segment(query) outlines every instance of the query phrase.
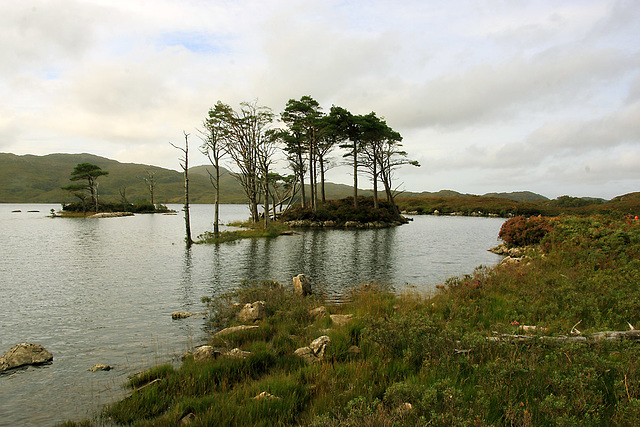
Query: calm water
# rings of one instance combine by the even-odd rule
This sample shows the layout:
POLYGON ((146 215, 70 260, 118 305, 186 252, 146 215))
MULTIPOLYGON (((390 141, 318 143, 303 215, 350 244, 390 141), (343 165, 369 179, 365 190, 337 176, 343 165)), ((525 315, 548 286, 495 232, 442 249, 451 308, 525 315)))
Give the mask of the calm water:
MULTIPOLYGON (((242 280, 273 279, 289 285, 293 276, 303 272, 333 299, 338 299, 352 286, 374 281, 387 284, 397 291, 410 286, 426 292, 449 277, 469 273, 477 266, 495 264, 501 258, 486 251, 495 244, 503 219, 418 216, 410 224, 390 229, 348 231, 344 230, 304 231, 294 236, 283 236, 273 239, 246 240, 219 245, 196 245, 188 252, 183 244, 184 220, 182 215, 139 215, 124 218, 78 219, 47 218, 49 210, 60 205, 0 204, 0 355, 22 341, 44 345, 54 356, 54 364, 19 370, 0 376, 0 425, 48 425, 92 415, 104 404, 124 395, 122 385, 129 375, 152 364, 178 360, 183 352, 204 342, 202 316, 176 321, 170 316, 173 311, 204 311, 200 297, 215 295, 230 289, 242 280), (116 367, 113 371, 92 373, 87 370, 98 362, 116 367)), ((192 231, 194 236, 212 228, 213 206, 196 204, 192 209, 192 231)), ((247 218, 249 214, 245 205, 222 205, 221 216, 224 222, 247 218)), ((181 206, 169 206, 179 211, 181 206)))

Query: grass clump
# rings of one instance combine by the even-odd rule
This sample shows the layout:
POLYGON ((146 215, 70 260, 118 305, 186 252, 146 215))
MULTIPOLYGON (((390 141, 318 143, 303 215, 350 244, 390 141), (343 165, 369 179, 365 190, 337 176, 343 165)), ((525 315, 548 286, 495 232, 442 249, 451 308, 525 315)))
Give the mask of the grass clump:
POLYGON ((219 232, 216 237, 215 232, 207 231, 197 236, 195 243, 200 244, 217 244, 248 238, 267 238, 276 237, 282 234, 290 228, 288 226, 280 222, 272 221, 266 229, 265 229, 263 224, 258 224, 238 223, 233 225, 240 227, 244 227, 244 229, 219 232))
POLYGON ((321 294, 300 298, 276 282, 244 283, 235 291, 209 301, 208 326, 210 333, 238 324, 237 315, 246 302, 264 301, 266 313, 257 330, 211 341, 221 349, 236 347, 252 353, 247 359, 220 358, 204 361, 186 360, 180 368, 158 367, 129 382, 133 395, 107 408, 104 415, 116 423, 139 425, 175 425, 188 417, 192 425, 306 425, 318 426, 491 425, 551 426, 562 425, 636 425, 640 419, 640 345, 633 340, 597 340, 591 337, 596 331, 628 329, 628 323, 640 328, 638 284, 640 280, 640 223, 608 216, 580 217, 568 216, 545 220, 550 229, 520 262, 477 269, 472 275, 451 279, 434 295, 395 294, 375 286, 357 287, 340 306, 326 303, 321 294), (322 335, 331 337, 322 360, 311 365, 292 353, 322 335), (331 314, 352 315, 345 325, 332 321, 331 314), (569 341, 562 338, 579 329, 584 341, 569 341), (321 305, 326 309, 326 316, 314 314, 321 305), (537 326, 527 333, 521 326, 537 326))

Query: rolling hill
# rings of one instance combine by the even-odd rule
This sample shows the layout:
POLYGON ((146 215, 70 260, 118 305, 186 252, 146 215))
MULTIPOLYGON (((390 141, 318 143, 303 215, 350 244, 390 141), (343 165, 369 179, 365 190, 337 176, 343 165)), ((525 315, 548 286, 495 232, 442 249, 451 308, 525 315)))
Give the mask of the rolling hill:
MULTIPOLYGON (((155 189, 155 201, 162 203, 182 203, 184 194, 182 173, 174 170, 140 164, 124 163, 91 154, 52 154, 41 156, 0 153, 0 203, 58 203, 75 201, 75 196, 60 188, 70 184, 69 177, 72 170, 79 163, 88 162, 99 166, 110 174, 99 178, 99 189, 100 197, 107 201, 120 201, 120 188, 125 188, 127 200, 131 202, 150 199, 143 180, 149 170, 154 173, 157 181, 155 189)), ((213 188, 210 182, 208 171, 214 171, 212 166, 203 165, 190 168, 190 198, 193 203, 213 203, 213 188)), ((246 201, 241 187, 227 170, 223 170, 221 176, 221 203, 242 203, 246 201)), ((326 182, 325 191, 327 199, 337 199, 352 196, 352 186, 326 182)), ((498 197, 519 201, 548 200, 543 196, 529 192, 517 193, 491 193, 486 196, 498 197)), ((442 196, 469 197, 474 196, 449 190, 442 190, 434 193, 427 192, 415 193, 407 192, 403 193, 398 197, 421 197, 442 196)), ((359 190, 359 195, 368 196, 372 195, 372 190, 359 190)))

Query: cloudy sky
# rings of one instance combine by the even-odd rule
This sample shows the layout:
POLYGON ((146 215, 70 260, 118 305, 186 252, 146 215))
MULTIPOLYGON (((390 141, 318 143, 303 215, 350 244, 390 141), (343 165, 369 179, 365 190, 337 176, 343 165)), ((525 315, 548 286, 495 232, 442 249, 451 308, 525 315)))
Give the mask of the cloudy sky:
MULTIPOLYGON (((343 0, 0 0, 0 152, 36 154, 89 152, 121 161, 156 165, 178 170, 178 151, 168 143, 183 143, 183 129, 193 135, 191 164, 207 163, 196 151, 196 130, 210 107, 220 100, 235 107, 243 100, 255 100, 280 114, 288 99, 311 95, 328 111, 333 103, 359 115, 374 111, 404 136, 404 148, 423 166, 399 170, 398 178, 409 191, 450 189, 470 193, 531 190, 552 198, 565 194, 608 198, 640 190, 640 2, 636 0, 515 1, 343 0)), ((348 167, 334 167, 329 176, 333 182, 351 183, 348 167)))

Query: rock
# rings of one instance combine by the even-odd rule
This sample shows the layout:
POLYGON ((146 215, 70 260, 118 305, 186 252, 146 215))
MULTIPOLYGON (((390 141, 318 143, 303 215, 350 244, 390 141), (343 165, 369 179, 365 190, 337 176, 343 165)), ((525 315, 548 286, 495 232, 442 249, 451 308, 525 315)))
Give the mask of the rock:
POLYGON ((194 314, 190 312, 173 312, 172 315, 171 315, 174 320, 187 318, 192 316, 194 314))
POLYGON ((89 369, 92 372, 105 371, 109 371, 114 368, 111 367, 111 366, 103 364, 97 364, 95 365, 89 369))
POLYGON ((355 346, 351 346, 347 351, 348 354, 355 356, 360 355, 361 351, 359 347, 354 345, 355 346))
POLYGON ((241 326, 237 326, 226 328, 218 332, 213 336, 215 337, 222 336, 233 333, 245 331, 259 328, 259 326, 257 325, 239 325, 241 326))
POLYGON ((298 235, 296 234, 299 234, 292 230, 285 230, 280 233, 280 235, 287 236, 298 235))
POLYGON ((191 413, 188 413, 180 419, 180 424, 183 425, 191 425, 195 420, 195 414, 191 413))
POLYGON ((331 340, 328 336, 321 336, 315 340, 307 347, 302 347, 295 350, 294 354, 299 357, 300 357, 306 362, 310 364, 316 363, 323 360, 326 347, 330 344, 331 340))
POLYGON ((323 227, 334 227, 336 226, 336 222, 332 220, 328 220, 323 222, 323 227))
POLYGON ((321 306, 316 308, 309 311, 309 315, 310 314, 312 318, 317 319, 325 317, 327 315, 327 311, 325 307, 321 306))
POLYGON ((263 391, 253 398, 253 399, 258 400, 262 400, 267 399, 265 400, 281 399, 265 391, 263 391))
POLYGON ((244 351, 238 348, 235 348, 223 354, 225 356, 231 358, 244 359, 250 356, 251 354, 250 352, 246 351, 244 351))
POLYGON ((332 341, 327 335, 323 335, 313 341, 309 346, 310 349, 314 351, 314 352, 319 358, 323 358, 327 345, 332 341))
POLYGON ((311 295, 312 291, 311 284, 307 277, 303 274, 299 274, 293 278, 293 287, 294 293, 303 296, 311 295))
POLYGON ((501 262, 501 264, 506 264, 517 263, 521 262, 522 258, 514 258, 510 256, 506 256, 501 262))
POLYGON ((347 228, 362 228, 362 224, 360 222, 356 221, 346 221, 344 225, 346 229, 347 228))
POLYGON ((345 315, 341 315, 333 314, 335 315, 330 315, 330 317, 333 323, 337 326, 341 326, 345 325, 353 318, 352 314, 345 315))
POLYGON ((265 318, 267 313, 266 306, 264 301, 257 301, 253 303, 248 303, 244 305, 244 306, 237 315, 238 321, 242 323, 253 323, 257 321, 261 320, 265 318))
POLYGON ((118 217, 133 216, 133 213, 129 212, 104 212, 100 213, 96 213, 88 217, 91 218, 109 218, 118 217))
POLYGON ((47 363, 53 360, 52 354, 41 345, 29 343, 21 343, 13 347, 0 358, 0 372, 11 369, 27 365, 37 365, 47 363))
POLYGON ((209 360, 217 358, 220 354, 220 352, 215 350, 212 346, 206 345, 197 348, 193 355, 195 361, 200 361, 209 360))

